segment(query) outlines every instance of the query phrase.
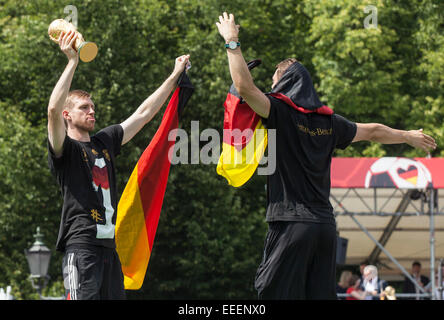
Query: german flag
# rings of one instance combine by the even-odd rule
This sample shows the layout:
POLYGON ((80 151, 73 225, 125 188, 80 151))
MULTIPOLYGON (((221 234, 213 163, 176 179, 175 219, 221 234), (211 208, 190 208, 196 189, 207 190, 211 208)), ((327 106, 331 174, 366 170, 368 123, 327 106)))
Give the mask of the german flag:
POLYGON ((159 128, 137 163, 124 190, 119 202, 115 236, 117 251, 121 262, 124 279, 125 289, 137 290, 142 286, 152 250, 161 210, 170 168, 169 154, 173 149, 175 141, 169 141, 168 136, 171 130, 178 128, 179 120, 184 108, 192 94, 194 89, 187 75, 183 72, 178 82, 178 86, 174 92, 165 111, 159 128))
MULTIPOLYGON (((233 83, 231 86, 224 105, 225 110, 224 115, 224 127, 222 152, 216 169, 218 174, 226 178, 229 184, 235 187, 239 187, 249 180, 254 173, 262 158, 267 144, 267 132, 260 118, 239 95, 233 83)), ((248 62, 248 67, 250 70, 261 63, 260 59, 248 62)))

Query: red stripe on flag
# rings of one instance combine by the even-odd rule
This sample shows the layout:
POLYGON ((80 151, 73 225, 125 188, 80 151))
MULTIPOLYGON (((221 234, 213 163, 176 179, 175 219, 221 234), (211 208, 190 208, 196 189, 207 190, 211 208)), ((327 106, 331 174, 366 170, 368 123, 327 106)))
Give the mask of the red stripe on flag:
POLYGON ((168 141, 168 137, 170 130, 177 129, 179 121, 177 106, 178 108, 180 86, 175 91, 171 99, 163 117, 162 122, 151 142, 140 158, 138 164, 138 175, 139 189, 145 216, 145 222, 149 243, 150 251, 152 248, 161 210, 169 173, 170 163, 168 157, 168 151, 175 143, 175 141, 168 141))
POLYGON ((229 92, 224 105, 225 109, 224 118, 224 127, 223 142, 234 147, 239 151, 247 145, 253 136, 253 133, 260 119, 260 117, 251 109, 247 103, 240 103, 240 98, 239 98, 229 92), (244 133, 248 133, 245 129, 250 129, 249 134, 244 134, 241 141, 236 141, 233 136, 231 130, 237 129, 244 133))

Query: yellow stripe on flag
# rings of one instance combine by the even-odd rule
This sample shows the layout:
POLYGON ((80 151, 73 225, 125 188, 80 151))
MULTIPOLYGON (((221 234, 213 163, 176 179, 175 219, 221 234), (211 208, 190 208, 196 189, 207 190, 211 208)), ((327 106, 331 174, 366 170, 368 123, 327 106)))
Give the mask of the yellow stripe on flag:
POLYGON ((122 269, 124 276, 124 283, 125 289, 138 290, 142 285, 144 280, 145 274, 150 256, 150 248, 145 223, 145 217, 139 190, 138 175, 138 165, 136 165, 124 190, 118 205, 118 213, 116 223, 116 248, 122 265, 122 269))
POLYGON ((236 187, 240 187, 252 177, 264 154, 265 149, 267 146, 267 131, 260 120, 254 131, 253 136, 247 145, 243 149, 239 151, 231 145, 224 142, 221 155, 216 169, 218 174, 225 177, 230 185, 236 187))

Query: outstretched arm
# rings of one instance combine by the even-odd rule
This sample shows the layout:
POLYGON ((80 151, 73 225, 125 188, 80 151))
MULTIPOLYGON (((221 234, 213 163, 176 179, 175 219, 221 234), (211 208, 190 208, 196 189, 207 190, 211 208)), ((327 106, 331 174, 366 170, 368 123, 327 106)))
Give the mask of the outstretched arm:
MULTIPOLYGON (((227 52, 231 76, 235 87, 239 94, 257 114, 267 119, 270 111, 270 102, 263 92, 256 87, 246 63, 243 57, 240 47, 235 48, 237 49, 227 49, 227 52)), ((235 24, 234 15, 225 13, 224 11, 223 16, 219 16, 219 22, 216 22, 220 35, 224 38, 225 42, 234 41, 238 42, 239 38, 238 37, 239 26, 235 24)))
POLYGON ((165 102, 172 91, 175 88, 180 75, 184 70, 189 59, 189 55, 184 55, 177 58, 175 62, 175 68, 171 74, 157 90, 146 99, 128 119, 121 123, 124 132, 122 141, 122 145, 126 143, 132 139, 143 127, 146 124, 151 120, 160 109, 165 102))
POLYGON ((54 152, 56 157, 60 157, 63 152, 63 144, 66 134, 66 130, 62 113, 65 101, 68 95, 74 73, 78 64, 79 57, 77 52, 72 46, 77 37, 77 33, 70 31, 67 33, 61 33, 59 40, 59 45, 61 49, 66 55, 68 59, 68 63, 52 92, 48 106, 48 136, 49 142, 54 152))
POLYGON ((355 142, 364 140, 382 143, 385 144, 393 144, 406 143, 416 148, 419 148, 427 152, 431 149, 435 149, 437 145, 434 139, 428 135, 424 133, 422 129, 418 130, 410 130, 408 131, 393 129, 382 124, 374 123, 357 123, 357 132, 352 142, 355 142))

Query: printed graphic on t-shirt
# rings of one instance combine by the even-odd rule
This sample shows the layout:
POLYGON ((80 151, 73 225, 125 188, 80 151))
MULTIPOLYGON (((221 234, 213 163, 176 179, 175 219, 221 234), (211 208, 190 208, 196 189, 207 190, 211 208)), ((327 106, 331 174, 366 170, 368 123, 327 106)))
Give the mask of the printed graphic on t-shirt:
POLYGON ((310 136, 317 136, 328 135, 332 135, 332 128, 327 129, 317 128, 313 130, 311 130, 308 128, 300 124, 299 123, 298 128, 299 130, 305 133, 310 134, 310 136))
MULTIPOLYGON (((112 224, 112 220, 114 212, 112 205, 111 198, 110 186, 108 176, 108 172, 104 158, 97 158, 92 169, 93 185, 95 192, 101 192, 103 197, 103 205, 105 208, 105 224, 97 224, 97 233, 96 237, 99 239, 110 239, 114 238, 114 230, 115 226, 112 224)), ((91 214, 92 218, 97 222, 104 220, 97 215, 97 210, 94 212, 95 209, 91 209, 91 214)))

